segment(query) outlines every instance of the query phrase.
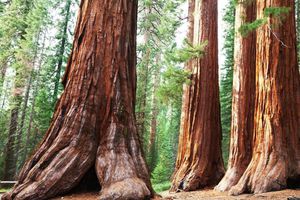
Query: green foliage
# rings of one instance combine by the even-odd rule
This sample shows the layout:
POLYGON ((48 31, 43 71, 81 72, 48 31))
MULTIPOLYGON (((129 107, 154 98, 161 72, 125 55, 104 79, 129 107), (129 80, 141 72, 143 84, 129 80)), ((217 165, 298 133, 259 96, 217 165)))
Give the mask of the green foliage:
POLYGON ((181 15, 182 12, 180 6, 184 0, 160 0, 156 1, 142 0, 139 4, 138 35, 138 45, 137 86, 136 109, 137 123, 143 143, 145 154, 151 171, 154 170, 152 174, 154 182, 168 181, 172 172, 176 154, 177 145, 175 149, 176 142, 170 143, 168 138, 172 137, 176 141, 178 137, 178 130, 174 130, 174 127, 178 127, 180 116, 180 110, 175 118, 165 118, 168 109, 178 110, 177 107, 181 103, 182 93, 182 85, 186 80, 187 74, 179 67, 171 60, 169 54, 174 48, 175 34, 179 26, 182 22, 181 15), (155 147, 149 147, 150 133, 150 128, 153 117, 153 113, 154 107, 157 107, 158 113, 156 131, 155 147), (173 98, 161 98, 161 89, 168 93, 173 98), (163 99, 166 101, 153 101, 154 98, 163 99), (173 80, 169 79, 172 75, 173 80), (164 169, 168 169, 166 172, 164 169))
POLYGON ((0 109, 0 139, 1 137, 0 144, 0 150, 1 148, 0 155, 0 177, 2 177, 3 173, 3 167, 2 167, 4 164, 4 153, 5 145, 7 141, 7 128, 9 128, 5 125, 8 123, 9 116, 9 112, 7 111, 8 110, 0 109))
POLYGON ((170 103, 177 103, 182 100, 183 86, 185 84, 190 84, 191 72, 181 68, 183 66, 177 66, 178 63, 184 63, 188 61, 193 59, 200 58, 204 55, 204 50, 208 43, 208 41, 205 41, 198 45, 193 45, 185 39, 182 48, 176 48, 176 46, 172 46, 171 50, 166 54, 166 58, 167 66, 166 70, 162 74, 162 78, 163 80, 161 86, 159 87, 158 94, 159 97, 162 102, 167 104, 170 103))
POLYGON ((269 7, 264 9, 264 17, 270 17, 283 18, 286 17, 282 14, 288 14, 290 12, 291 8, 289 7, 269 7))
POLYGON ((222 73, 220 85, 220 93, 221 111, 222 133, 223 134, 222 145, 223 158, 226 166, 227 164, 229 153, 230 131, 231 127, 232 97, 233 72, 234 60, 234 48, 235 26, 235 4, 234 0, 231 0, 227 6, 225 11, 226 11, 223 19, 226 23, 227 27, 225 31, 226 32, 225 37, 224 49, 225 53, 225 61, 224 66, 221 71, 222 73))
POLYGON ((171 182, 169 181, 165 181, 167 182, 158 183, 154 183, 153 186, 154 191, 158 193, 158 192, 162 192, 170 189, 171 185, 171 182))
MULTIPOLYGON (((0 137, 5 138, 0 141, 0 168, 0 179, 3 174, 3 169, 4 151, 8 136, 8 128, 10 124, 10 111, 14 108, 18 108, 19 112, 18 120, 13 122, 17 125, 17 131, 14 135, 21 133, 19 149, 18 150, 16 144, 13 145, 14 150, 20 152, 21 159, 18 159, 18 166, 22 165, 25 159, 40 141, 48 128, 50 123, 54 108, 52 96, 56 79, 53 75, 56 67, 57 58, 63 58, 63 65, 65 65, 71 46, 71 38, 73 34, 75 19, 75 13, 78 7, 76 0, 67 0, 71 5, 70 15, 67 19, 68 23, 65 35, 61 35, 65 26, 66 5, 66 1, 50 0, 13 0, 4 5, 0 2, 0 70, 2 73, 0 79, 0 137), (67 36, 65 52, 61 52, 59 48, 61 39, 67 36), (23 126, 20 125, 23 113, 25 113, 23 126), (25 100, 25 94, 28 89, 29 98, 25 100)), ((58 94, 62 91, 61 85, 58 94)), ((60 76, 64 73, 61 71, 60 76)))
POLYGON ((284 18, 285 20, 285 15, 289 13, 290 9, 289 7, 268 7, 270 8, 265 8, 263 13, 264 17, 260 19, 258 19, 252 22, 248 23, 244 23, 239 29, 239 31, 243 37, 245 37, 251 32, 264 25, 268 22, 268 18, 270 18, 270 17, 276 20, 277 24, 273 24, 273 26, 277 26, 283 23, 284 18))
POLYGON ((172 54, 169 55, 174 62, 183 63, 184 63, 190 60, 190 59, 201 58, 204 54, 204 50, 207 45, 208 45, 208 41, 205 41, 198 45, 192 45, 186 38, 184 41, 184 45, 182 48, 173 50, 172 54))
POLYGON ((170 181, 170 179, 174 169, 177 151, 178 140, 178 136, 180 125, 181 108, 181 104, 163 106, 160 113, 158 117, 159 124, 158 129, 159 130, 158 135, 157 144, 159 152, 158 163, 155 169, 152 174, 152 183, 157 184, 162 183, 170 181))
POLYGON ((240 26, 239 31, 243 37, 245 37, 250 33, 263 25, 267 23, 267 18, 262 18, 264 19, 258 19, 250 23, 246 23, 240 26))
POLYGON ((189 78, 191 75, 191 73, 179 67, 171 66, 169 66, 162 74, 162 83, 158 91, 158 96, 162 102, 167 104, 170 103, 177 103, 182 100, 183 86, 184 84, 188 84, 190 83, 190 79, 189 78))
POLYGON ((0 193, 5 193, 9 191, 11 189, 9 188, 5 189, 7 188, 0 188, 0 193))

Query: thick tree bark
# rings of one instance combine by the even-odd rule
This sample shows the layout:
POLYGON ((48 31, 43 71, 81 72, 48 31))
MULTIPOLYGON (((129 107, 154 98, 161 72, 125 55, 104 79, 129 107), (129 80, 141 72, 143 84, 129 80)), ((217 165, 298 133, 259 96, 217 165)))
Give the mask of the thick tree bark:
POLYGON ((153 193, 151 186, 147 167, 143 157, 135 124, 135 117, 134 113, 136 82, 136 34, 137 0, 95 0, 91 1, 83 0, 81 4, 72 52, 63 81, 65 90, 57 104, 53 120, 43 141, 33 156, 23 167, 17 184, 11 192, 5 195, 1 199, 36 200, 46 199, 66 192, 77 185, 91 167, 95 166, 96 171, 101 187, 100 199, 142 199, 151 197, 153 193))
POLYGON ((261 0, 256 1, 257 6, 258 18, 262 18, 265 8, 270 7, 291 7, 290 13, 286 15, 285 21, 281 24, 274 18, 269 18, 267 24, 257 30, 256 75, 256 97, 253 141, 254 141, 252 160, 237 185, 230 190, 230 193, 236 195, 244 192, 259 193, 275 190, 280 190, 286 188, 290 183, 299 184, 300 176, 300 80, 297 61, 295 13, 294 1, 270 0, 261 1, 261 0))
POLYGON ((224 169, 221 148, 221 136, 220 110, 218 80, 218 58, 217 35, 217 0, 208 1, 204 0, 190 0, 189 17, 190 24, 189 39, 194 46, 208 40, 208 44, 205 49, 205 57, 195 59, 188 63, 187 68, 191 70, 192 74, 191 81, 193 83, 185 88, 180 135, 180 140, 175 171, 173 175, 172 191, 178 191, 182 190, 187 191, 199 189, 208 186, 216 185, 224 175, 224 169))
POLYGON ((225 175, 216 188, 217 190, 224 191, 228 190, 237 183, 247 167, 252 157, 252 140, 254 120, 255 88, 255 58, 252 58, 256 51, 255 40, 256 36, 255 32, 250 33, 247 37, 243 37, 238 30, 245 23, 253 22, 256 18, 255 3, 253 2, 249 4, 237 4, 236 9, 236 13, 235 30, 237 30, 235 34, 234 59, 233 88, 232 116, 231 127, 230 153, 229 156, 228 168, 225 175))
POLYGON ((300 0, 296 0, 295 3, 296 4, 295 7, 296 22, 296 26, 297 42, 297 54, 298 60, 299 72, 300 70, 300 0))

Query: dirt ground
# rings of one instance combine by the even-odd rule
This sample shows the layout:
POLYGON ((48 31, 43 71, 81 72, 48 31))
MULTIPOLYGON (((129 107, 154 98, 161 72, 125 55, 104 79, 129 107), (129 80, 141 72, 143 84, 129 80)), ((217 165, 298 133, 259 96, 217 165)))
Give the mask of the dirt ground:
MULTIPOLYGON (((217 192, 213 190, 205 190, 201 191, 181 193, 171 193, 171 195, 168 191, 160 193, 162 196, 164 200, 257 200, 255 199, 262 200, 286 200, 291 197, 291 200, 300 200, 300 190, 287 190, 275 192, 266 193, 257 195, 253 195, 247 194, 235 197, 231 196, 229 196, 225 193, 217 192)), ((97 200, 98 194, 97 192, 91 192, 93 193, 76 194, 63 197, 61 197, 53 199, 54 200, 62 200, 60 199, 69 200, 97 200)))
MULTIPOLYGON (((275 192, 266 193, 257 195, 253 195, 247 194, 235 197, 229 196, 225 193, 218 192, 211 190, 206 190, 193 192, 181 193, 174 193, 170 194, 168 191, 160 193, 161 194, 164 200, 257 200, 286 200, 290 198, 290 200, 300 200, 300 189, 298 190, 286 190, 275 192)), ((97 200, 98 194, 98 192, 89 192, 91 193, 74 194, 66 196, 62 196, 51 200, 97 200)), ((0 197, 1 199, 1 195, 0 193, 0 197)))
POLYGON ((300 200, 300 190, 287 190, 275 192, 266 193, 257 195, 243 194, 245 195, 235 196, 230 196, 225 192, 217 192, 213 190, 202 190, 204 191, 200 191, 192 192, 171 194, 168 192, 164 192, 160 194, 166 199, 183 200, 193 200, 197 199, 198 200, 254 200, 258 199, 259 200, 286 200, 289 198, 295 198, 291 200, 300 200))

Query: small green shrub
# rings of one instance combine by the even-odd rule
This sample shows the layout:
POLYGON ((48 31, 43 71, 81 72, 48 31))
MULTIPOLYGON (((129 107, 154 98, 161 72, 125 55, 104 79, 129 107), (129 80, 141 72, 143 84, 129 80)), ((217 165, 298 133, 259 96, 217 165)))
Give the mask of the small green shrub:
POLYGON ((158 184, 153 184, 153 188, 155 191, 156 192, 160 192, 164 191, 169 190, 171 186, 171 182, 167 181, 168 182, 156 183, 158 184))

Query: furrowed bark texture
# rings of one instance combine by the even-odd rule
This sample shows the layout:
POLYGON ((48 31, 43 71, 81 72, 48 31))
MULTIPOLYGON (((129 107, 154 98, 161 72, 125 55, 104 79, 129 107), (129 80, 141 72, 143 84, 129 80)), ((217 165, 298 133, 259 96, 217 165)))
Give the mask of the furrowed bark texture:
POLYGON ((260 193, 277 190, 285 189, 290 183, 299 184, 300 176, 300 80, 297 62, 296 37, 295 14, 294 1, 282 0, 256 0, 258 18, 262 18, 265 8, 270 7, 290 7, 291 9, 284 20, 282 24, 272 17, 268 19, 268 23, 257 30, 256 74, 256 97, 254 127, 254 135, 253 139, 254 143, 252 160, 237 185, 230 190, 231 194, 236 195, 245 192, 260 193))
POLYGON ((221 148, 220 106, 219 101, 218 74, 218 59, 217 36, 217 0, 208 1, 206 0, 194 0, 189 2, 189 18, 190 24, 189 39, 195 46, 207 40, 208 44, 206 48, 204 57, 195 59, 187 63, 187 69, 191 70, 192 74, 191 81, 191 85, 186 86, 183 99, 184 99, 183 105, 179 148, 177 158, 175 171, 173 175, 173 179, 171 191, 190 191, 217 184, 224 175, 224 169, 221 148))
POLYGON ((115 1, 107 0, 83 0, 81 3, 72 51, 63 81, 65 89, 58 103, 50 128, 40 146, 29 161, 23 167, 17 184, 10 193, 6 194, 2 199, 35 200, 47 199, 66 192, 77 185, 90 168, 94 166, 101 186, 100 199, 141 199, 148 198, 153 195, 148 172, 141 150, 136 129, 134 111, 136 83, 136 44, 135 40, 136 36, 137 0, 119 0, 115 1))
POLYGON ((242 175, 247 167, 252 157, 252 140, 254 120, 255 92, 255 60, 254 56, 256 51, 256 36, 255 32, 250 33, 248 36, 244 37, 240 34, 238 30, 245 23, 253 22, 256 18, 256 12, 255 1, 250 4, 237 4, 236 8, 235 35, 234 58, 233 89, 232 117, 231 126, 231 135, 228 168, 225 175, 221 181, 216 187, 215 189, 221 191, 228 191, 232 186, 236 185, 242 175))

